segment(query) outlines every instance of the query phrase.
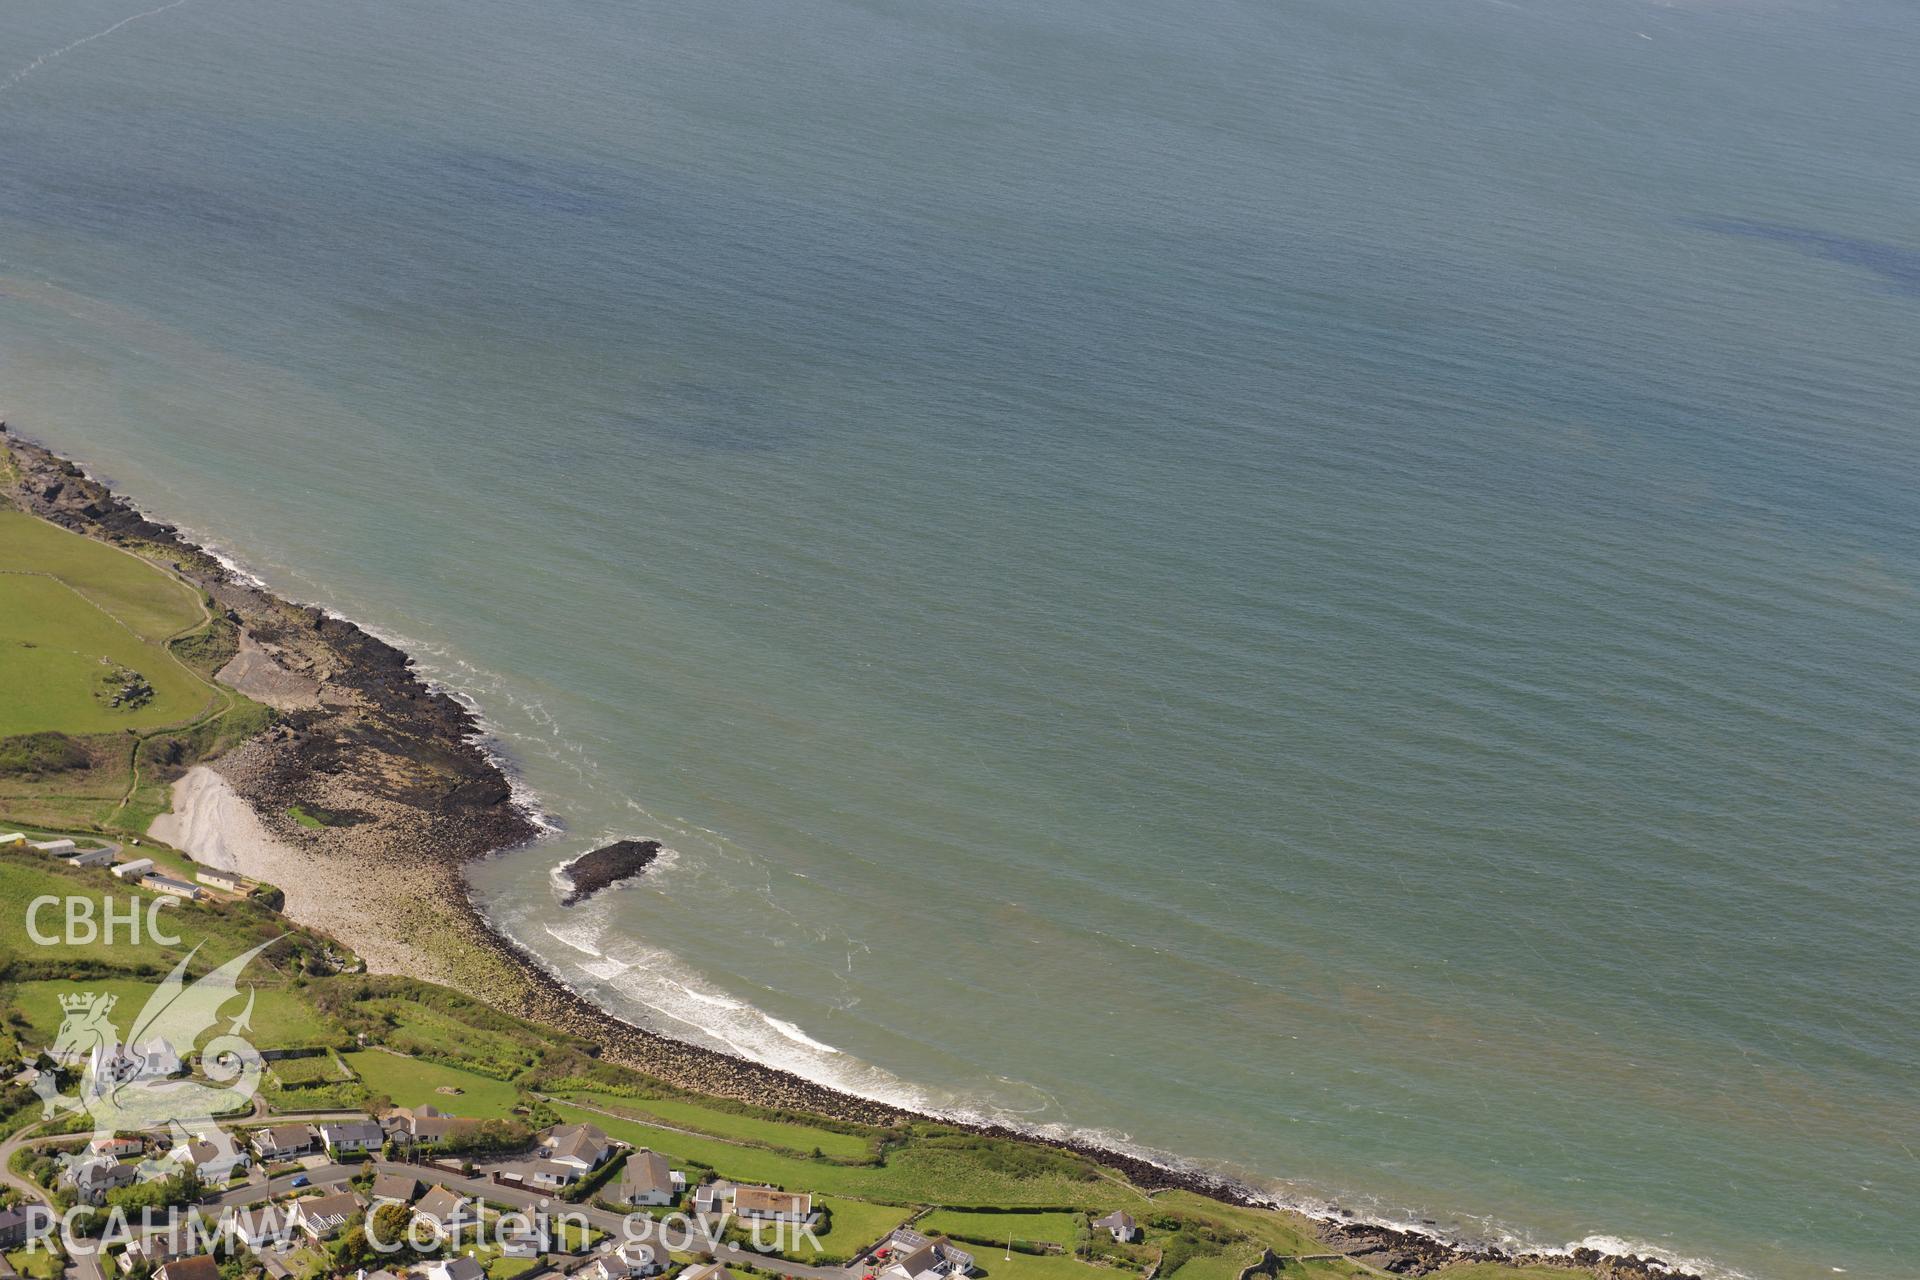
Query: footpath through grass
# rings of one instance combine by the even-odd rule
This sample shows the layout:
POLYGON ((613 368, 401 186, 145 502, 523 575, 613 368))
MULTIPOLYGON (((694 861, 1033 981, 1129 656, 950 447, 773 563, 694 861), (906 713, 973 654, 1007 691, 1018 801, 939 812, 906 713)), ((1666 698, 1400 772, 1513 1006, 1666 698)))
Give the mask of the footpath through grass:
POLYGON ((145 558, 12 510, 0 510, 0 813, 50 825, 139 833, 169 804, 169 784, 185 767, 260 729, 272 718, 269 710, 217 685, 211 677, 234 649, 233 626, 210 611, 199 591, 145 558))

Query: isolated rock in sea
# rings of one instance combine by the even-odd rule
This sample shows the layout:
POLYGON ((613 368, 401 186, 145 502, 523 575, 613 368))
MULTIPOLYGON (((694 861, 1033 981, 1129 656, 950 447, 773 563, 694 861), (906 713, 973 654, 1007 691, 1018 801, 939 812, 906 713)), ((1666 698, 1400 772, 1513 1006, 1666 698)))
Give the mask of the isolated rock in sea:
POLYGON ((569 888, 562 900, 562 906, 571 906, 610 886, 639 874, 656 858, 661 849, 660 842, 652 840, 622 840, 583 855, 561 870, 560 877, 569 888))

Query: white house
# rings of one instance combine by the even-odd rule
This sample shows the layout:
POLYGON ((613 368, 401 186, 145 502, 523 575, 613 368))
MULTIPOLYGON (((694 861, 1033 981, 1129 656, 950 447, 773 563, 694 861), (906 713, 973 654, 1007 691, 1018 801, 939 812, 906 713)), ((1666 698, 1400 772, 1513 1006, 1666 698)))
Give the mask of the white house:
POLYGON ((624 1167, 620 1187, 620 1197, 625 1203, 642 1206, 664 1206, 672 1203, 684 1189, 686 1180, 683 1172, 671 1170, 666 1159, 650 1149, 642 1148, 629 1157, 624 1167))
POLYGON ((1123 1210, 1116 1210, 1108 1215, 1093 1222, 1094 1227, 1107 1230, 1116 1243, 1130 1243, 1139 1237, 1139 1231, 1136 1221, 1123 1210))
POLYGON ((201 895, 200 889, 194 885, 167 875, 158 873, 151 873, 141 877, 140 884, 144 887, 166 894, 188 900, 197 900, 201 895))
POLYGON ((190 1219, 186 1224, 176 1226, 169 1230, 151 1232, 132 1240, 120 1256, 119 1265, 123 1271, 130 1272, 141 1263, 157 1266, 177 1259, 201 1254, 206 1244, 205 1232, 195 1230, 190 1219))
POLYGON ((331 1153, 336 1155, 378 1150, 384 1143, 385 1133, 381 1126, 365 1116, 354 1120, 323 1122, 319 1128, 322 1145, 331 1153))
POLYGON ((88 1204, 103 1204, 108 1191, 132 1185, 137 1180, 138 1168, 133 1164, 107 1157, 82 1164, 65 1175, 74 1187, 79 1198, 88 1204))
POLYGON ((583 1280, 630 1280, 657 1275, 665 1268, 665 1253, 656 1246, 638 1241, 628 1241, 617 1249, 601 1255, 575 1274, 583 1280))
POLYGON ((358 1197, 349 1191, 292 1200, 287 1210, 290 1223, 316 1241, 329 1239, 336 1235, 362 1206, 358 1197))
POLYGON ((453 1240, 472 1231, 480 1223, 480 1215, 472 1202, 457 1195, 443 1186, 435 1185, 414 1205, 414 1218, 423 1221, 434 1234, 444 1240, 453 1240))
POLYGON ((809 1221, 814 1214, 809 1193, 791 1193, 764 1186, 739 1186, 734 1191, 733 1204, 736 1217, 746 1220, 800 1224, 809 1221))
POLYGON ((176 1145, 170 1154, 170 1159, 178 1164, 195 1168, 207 1180, 218 1182, 247 1171, 251 1162, 245 1150, 227 1138, 228 1150, 209 1140, 194 1140, 176 1145))
POLYGON ((315 1131, 310 1125, 293 1124, 264 1128, 252 1134, 251 1145, 262 1160, 282 1160, 313 1153, 315 1146, 315 1131))
POLYGON ((23 845, 27 843, 27 838, 24 833, 13 832, 11 833, 0 834, 0 847, 6 847, 14 845, 23 845))
POLYGON ((541 1159, 522 1163, 515 1170, 527 1184, 545 1188, 562 1188, 578 1182, 584 1173, 577 1165, 553 1160, 541 1159))
POLYGON ((895 1230, 875 1252, 876 1260, 884 1258, 884 1266, 876 1280, 957 1280, 970 1272, 974 1264, 973 1256, 942 1237, 930 1237, 906 1227, 895 1230))
POLYGON ((196 881, 219 890, 238 893, 245 891, 247 883, 235 873, 213 868, 199 867, 196 871, 196 881))
POLYGON ((77 867, 86 867, 104 865, 109 865, 113 862, 114 852, 111 848, 100 848, 75 854, 64 859, 67 865, 77 867))
POLYGON ((566 1124, 552 1127, 540 1136, 539 1154, 543 1159, 572 1166, 583 1173, 594 1169, 614 1153, 615 1145, 602 1130, 590 1124, 566 1124))
POLYGON ((427 1262, 420 1269, 419 1274, 426 1280, 485 1280, 485 1268, 470 1256, 462 1255, 451 1259, 438 1259, 427 1262))
POLYGON ((122 1078, 134 1076, 149 1079, 167 1078, 185 1074, 188 1068, 170 1042, 163 1038, 156 1038, 147 1042, 113 1046, 109 1052, 111 1064, 122 1078))
POLYGON ((74 840, 66 838, 44 841, 29 841, 30 847, 40 852, 55 856, 70 855, 76 852, 77 844, 74 840))
POLYGON ((732 1198, 735 1190, 734 1184, 723 1179, 697 1186, 694 1195, 694 1210, 696 1214, 702 1215, 722 1213, 732 1198))
POLYGON ((152 871, 155 863, 149 858, 137 858, 116 865, 111 868, 111 874, 122 879, 131 879, 137 881, 152 871))
POLYGON ((144 1150, 144 1142, 141 1138, 118 1135, 92 1138, 86 1146, 90 1156, 117 1159, 140 1155, 144 1150))
POLYGON ((238 1211, 230 1216, 234 1238, 255 1253, 265 1246, 284 1244, 292 1239, 294 1229, 285 1210, 278 1206, 268 1205, 255 1209, 238 1211))

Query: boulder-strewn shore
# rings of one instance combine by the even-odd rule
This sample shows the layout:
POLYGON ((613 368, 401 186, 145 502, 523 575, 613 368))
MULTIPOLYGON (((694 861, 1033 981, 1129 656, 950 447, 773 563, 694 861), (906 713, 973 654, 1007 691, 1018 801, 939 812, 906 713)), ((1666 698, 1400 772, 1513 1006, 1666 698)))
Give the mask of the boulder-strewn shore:
MULTIPOLYGON (((888 1124, 903 1116, 897 1108, 835 1091, 781 1070, 673 1040, 619 1020, 567 987, 475 909, 462 870, 471 860, 532 842, 541 829, 514 800, 510 781, 481 744, 482 726, 460 702, 422 679, 407 654, 347 620, 282 599, 238 575, 173 527, 151 520, 70 461, 9 433, 0 422, 0 453, 11 452, 12 471, 0 465, 0 490, 22 508, 77 532, 143 551, 207 592, 238 634, 222 680, 278 711, 274 726, 209 764, 260 820, 249 847, 273 849, 268 877, 288 890, 287 913, 340 939, 377 972, 401 973, 459 987, 513 1013, 597 1043, 606 1057, 677 1086, 773 1107, 807 1110, 869 1124, 888 1124)), ((1595 1254, 1518 1255, 1454 1244, 1422 1233, 1369 1225, 1338 1214, 1315 1222, 1329 1246, 1397 1274, 1420 1275, 1463 1261, 1498 1261, 1589 1268, 1607 1280, 1695 1280, 1650 1259, 1595 1254)), ((978 1132, 1039 1142, 1084 1154, 1123 1172, 1144 1189, 1183 1188, 1243 1206, 1269 1203, 1253 1189, 1203 1171, 1168 1167, 1120 1151, 968 1124, 978 1132)), ((630 840, 584 856, 569 871, 573 893, 580 898, 641 871, 660 850, 656 842, 630 840)), ((220 794, 224 789, 196 784, 176 794, 220 794)), ((191 815, 181 815, 167 830, 191 831, 191 815)))

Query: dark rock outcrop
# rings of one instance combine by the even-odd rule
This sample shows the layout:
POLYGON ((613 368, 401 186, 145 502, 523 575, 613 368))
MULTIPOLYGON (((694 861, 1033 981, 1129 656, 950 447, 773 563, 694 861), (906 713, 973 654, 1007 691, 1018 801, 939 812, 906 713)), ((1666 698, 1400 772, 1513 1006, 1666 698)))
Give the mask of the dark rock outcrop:
POLYGON ((560 878, 569 888, 562 898, 562 906, 573 906, 606 888, 640 874, 655 860, 661 850, 660 842, 652 840, 621 840, 580 856, 560 871, 560 878))

